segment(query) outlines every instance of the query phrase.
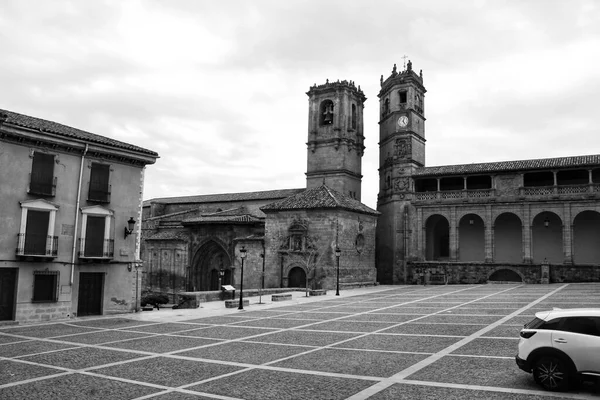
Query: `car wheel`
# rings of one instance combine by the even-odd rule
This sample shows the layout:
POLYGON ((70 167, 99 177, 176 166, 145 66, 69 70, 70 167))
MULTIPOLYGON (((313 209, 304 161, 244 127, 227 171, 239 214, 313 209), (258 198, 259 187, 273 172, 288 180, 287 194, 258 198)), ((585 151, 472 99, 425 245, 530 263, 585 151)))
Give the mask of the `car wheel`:
POLYGON ((551 391, 564 391, 569 387, 570 375, 570 371, 567 364, 561 358, 554 356, 543 356, 535 362, 533 370, 533 376, 535 381, 544 388, 551 391))

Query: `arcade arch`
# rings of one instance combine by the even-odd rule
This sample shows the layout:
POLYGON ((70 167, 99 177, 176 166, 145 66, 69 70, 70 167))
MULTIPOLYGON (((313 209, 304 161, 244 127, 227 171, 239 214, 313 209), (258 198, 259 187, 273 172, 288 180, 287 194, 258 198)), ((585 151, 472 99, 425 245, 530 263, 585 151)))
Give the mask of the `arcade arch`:
POLYGON ((563 249, 563 226, 561 218, 555 213, 549 211, 545 211, 536 215, 532 222, 531 233, 532 231, 532 257, 534 263, 542 263, 546 261, 553 264, 562 264, 564 260, 563 249))
POLYGON ((506 212, 499 215, 494 222, 494 259, 496 262, 519 263, 523 262, 522 235, 522 223, 520 218, 516 215, 510 212, 506 212))
POLYGON ((576 215, 573 221, 573 262, 576 264, 595 264, 599 262, 600 258, 600 213, 593 211, 583 211, 576 215))
POLYGON ((459 222, 459 261, 485 261, 485 228, 483 219, 479 215, 470 213, 462 217, 459 222))
POLYGON ((425 227, 426 243, 426 252, 425 256, 427 261, 444 260, 449 258, 449 222, 444 216, 437 214, 431 216, 427 219, 425 227))

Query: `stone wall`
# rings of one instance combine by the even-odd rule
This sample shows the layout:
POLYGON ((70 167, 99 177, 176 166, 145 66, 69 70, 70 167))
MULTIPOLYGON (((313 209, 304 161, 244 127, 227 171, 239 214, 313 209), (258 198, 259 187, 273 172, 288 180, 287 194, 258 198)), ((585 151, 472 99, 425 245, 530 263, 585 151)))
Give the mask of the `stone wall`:
MULTIPOLYGON (((445 276, 447 284, 470 284, 477 283, 481 284, 498 281, 498 277, 507 276, 519 276, 523 283, 534 284, 542 283, 542 266, 538 264, 472 263, 432 262, 408 262, 407 267, 407 284, 422 282, 423 274, 428 282, 432 276, 445 276)), ((550 264, 549 268, 550 272, 550 283, 571 282, 600 282, 600 265, 588 266, 571 266, 550 264)))

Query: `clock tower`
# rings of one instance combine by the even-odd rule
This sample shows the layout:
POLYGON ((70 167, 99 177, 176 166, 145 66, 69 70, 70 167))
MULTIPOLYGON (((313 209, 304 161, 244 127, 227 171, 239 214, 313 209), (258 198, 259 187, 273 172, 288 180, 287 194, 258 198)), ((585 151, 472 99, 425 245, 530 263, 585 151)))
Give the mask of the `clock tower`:
POLYGON ((361 183, 362 179, 361 166, 364 151, 363 118, 363 109, 366 98, 360 87, 356 87, 353 81, 325 82, 325 84, 312 86, 307 93, 309 97, 309 110, 307 156, 307 188, 319 187, 324 183, 333 189, 348 195, 360 201, 361 197, 361 183))
POLYGON ((383 74, 380 81, 381 87, 378 96, 380 100, 380 134, 379 181, 378 210, 381 214, 377 226, 377 265, 379 282, 389 284, 405 281, 405 266, 410 257, 410 233, 413 229, 410 225, 412 210, 410 204, 413 188, 412 173, 425 165, 425 134, 424 97, 426 90, 423 84, 422 71, 418 74, 413 71, 411 61, 408 61, 405 70, 398 72, 395 64, 390 76, 384 80, 383 74))

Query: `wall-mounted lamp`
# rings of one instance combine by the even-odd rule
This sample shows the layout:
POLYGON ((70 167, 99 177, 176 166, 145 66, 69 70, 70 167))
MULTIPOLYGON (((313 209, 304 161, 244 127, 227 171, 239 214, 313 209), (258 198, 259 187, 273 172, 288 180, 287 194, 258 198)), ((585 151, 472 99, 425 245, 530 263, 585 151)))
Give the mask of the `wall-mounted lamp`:
POLYGON ((549 226, 549 219, 546 217, 544 221, 544 225, 547 229, 549 226))
POLYGON ((473 219, 469 219, 469 225, 474 225, 474 220, 473 219))
POLYGON ((128 226, 124 228, 124 238, 127 238, 127 236, 133 233, 133 229, 136 222, 133 217, 129 217, 131 218, 127 221, 127 224, 128 226))

